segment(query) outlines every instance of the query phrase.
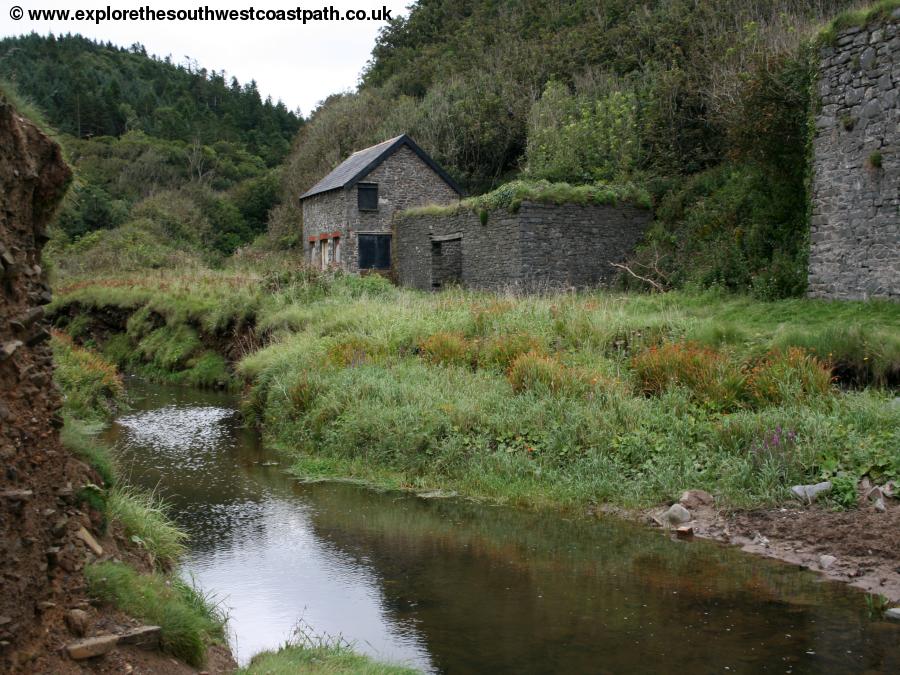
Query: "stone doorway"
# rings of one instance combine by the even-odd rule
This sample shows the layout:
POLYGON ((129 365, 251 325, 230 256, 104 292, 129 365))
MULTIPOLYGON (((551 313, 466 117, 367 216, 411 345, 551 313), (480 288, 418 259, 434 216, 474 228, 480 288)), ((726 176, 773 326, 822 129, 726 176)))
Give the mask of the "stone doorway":
POLYGON ((450 285, 460 285, 462 281, 462 239, 461 234, 432 238, 432 288, 436 290, 444 288, 450 285))

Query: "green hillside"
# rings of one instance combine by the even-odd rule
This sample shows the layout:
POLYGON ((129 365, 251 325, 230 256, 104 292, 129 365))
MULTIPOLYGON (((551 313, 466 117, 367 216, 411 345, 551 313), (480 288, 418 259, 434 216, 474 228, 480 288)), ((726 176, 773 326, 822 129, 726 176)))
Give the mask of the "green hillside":
MULTIPOLYGON (((804 290, 806 271, 806 149, 812 66, 808 41, 829 18, 852 3, 846 0, 654 0, 637 3, 629 0, 419 0, 406 18, 395 19, 380 35, 357 93, 331 96, 301 131, 287 165, 285 194, 298 195, 348 152, 402 132, 409 133, 473 194, 518 177, 583 184, 601 181, 642 183, 653 193, 660 220, 647 248, 634 261, 638 269, 670 287, 692 283, 753 291, 761 297, 796 295, 804 290)), ((289 206, 274 213, 273 232, 283 235, 297 218, 289 206)))
POLYGON ((0 40, 0 76, 6 89, 27 100, 56 132, 77 178, 59 215, 49 257, 64 272, 78 273, 112 265, 126 269, 217 261, 265 232, 269 212, 279 201, 280 166, 303 119, 280 103, 262 100, 254 82, 244 85, 217 72, 150 57, 140 44, 125 50, 78 36, 46 37, 31 35, 0 40))

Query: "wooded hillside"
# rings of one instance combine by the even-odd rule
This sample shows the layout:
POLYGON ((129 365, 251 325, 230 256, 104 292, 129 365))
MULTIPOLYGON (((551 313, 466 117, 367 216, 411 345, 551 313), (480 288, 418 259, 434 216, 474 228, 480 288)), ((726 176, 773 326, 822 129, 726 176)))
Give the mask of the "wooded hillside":
MULTIPOLYGON (((659 0, 636 3, 629 0, 420 0, 406 17, 395 20, 381 33, 357 93, 331 96, 300 132, 286 169, 285 195, 297 195, 353 150, 406 131, 472 192, 481 192, 517 176, 582 184, 596 181, 641 182, 654 194, 661 221, 643 258, 644 270, 670 286, 693 282, 754 290, 765 297, 799 294, 805 283, 805 187, 808 108, 813 69, 805 43, 832 16, 854 3, 843 0, 659 0)), ((299 217, 286 202, 272 222, 274 233, 285 233, 299 217)))

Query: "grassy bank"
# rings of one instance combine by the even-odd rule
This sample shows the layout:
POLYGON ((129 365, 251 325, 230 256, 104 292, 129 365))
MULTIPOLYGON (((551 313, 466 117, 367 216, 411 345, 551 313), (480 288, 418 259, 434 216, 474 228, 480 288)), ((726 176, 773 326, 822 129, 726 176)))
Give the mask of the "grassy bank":
POLYGON ((102 513, 106 529, 120 530, 128 545, 146 550, 154 569, 141 572, 125 563, 106 561, 86 566, 85 573, 91 595, 143 621, 161 626, 162 649, 194 666, 202 666, 209 642, 224 642, 225 618, 214 603, 170 572, 184 551, 185 534, 170 520, 164 503, 155 495, 124 484, 121 480, 113 451, 99 440, 98 433, 107 419, 126 405, 124 386, 115 366, 96 352, 77 345, 68 336, 56 333, 52 342, 56 366, 55 379, 62 393, 65 424, 62 431, 62 443, 95 471, 95 482, 81 489, 78 495, 82 503, 102 513))
POLYGON ((293 458, 295 473, 313 477, 352 477, 388 486, 424 490, 440 488, 507 503, 578 508, 595 501, 640 506, 667 501, 686 488, 704 488, 717 494, 725 504, 746 506, 784 501, 792 484, 829 478, 848 485, 866 472, 880 479, 900 475, 897 447, 900 409, 890 401, 900 373, 900 307, 890 303, 830 303, 794 299, 765 303, 734 295, 680 292, 654 296, 593 293, 520 297, 461 291, 430 295, 397 289, 378 279, 246 272, 140 280, 118 279, 76 285, 61 293, 56 312, 125 309, 134 315, 146 306, 163 316, 172 330, 216 313, 226 325, 239 319, 253 324, 257 341, 268 345, 245 356, 236 366, 247 387, 245 412, 262 427, 268 441, 293 458), (187 298, 209 298, 210 314, 185 312, 187 298))
POLYGON ((418 671, 410 668, 379 662, 369 657, 354 652, 350 646, 339 641, 311 641, 305 640, 287 644, 278 650, 263 652, 253 657, 249 665, 239 671, 239 675, 292 675, 297 674, 320 675, 415 675, 418 671))

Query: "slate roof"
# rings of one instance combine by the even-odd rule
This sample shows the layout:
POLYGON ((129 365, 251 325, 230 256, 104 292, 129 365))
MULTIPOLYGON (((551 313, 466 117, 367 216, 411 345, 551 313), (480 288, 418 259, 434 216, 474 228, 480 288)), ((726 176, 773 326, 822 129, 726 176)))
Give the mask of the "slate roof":
POLYGON ((408 135, 404 134, 352 154, 305 193, 300 196, 301 201, 316 194, 353 186, 376 168, 387 158, 402 146, 408 147, 414 152, 454 190, 459 194, 463 196, 463 191, 449 175, 423 150, 408 135))

